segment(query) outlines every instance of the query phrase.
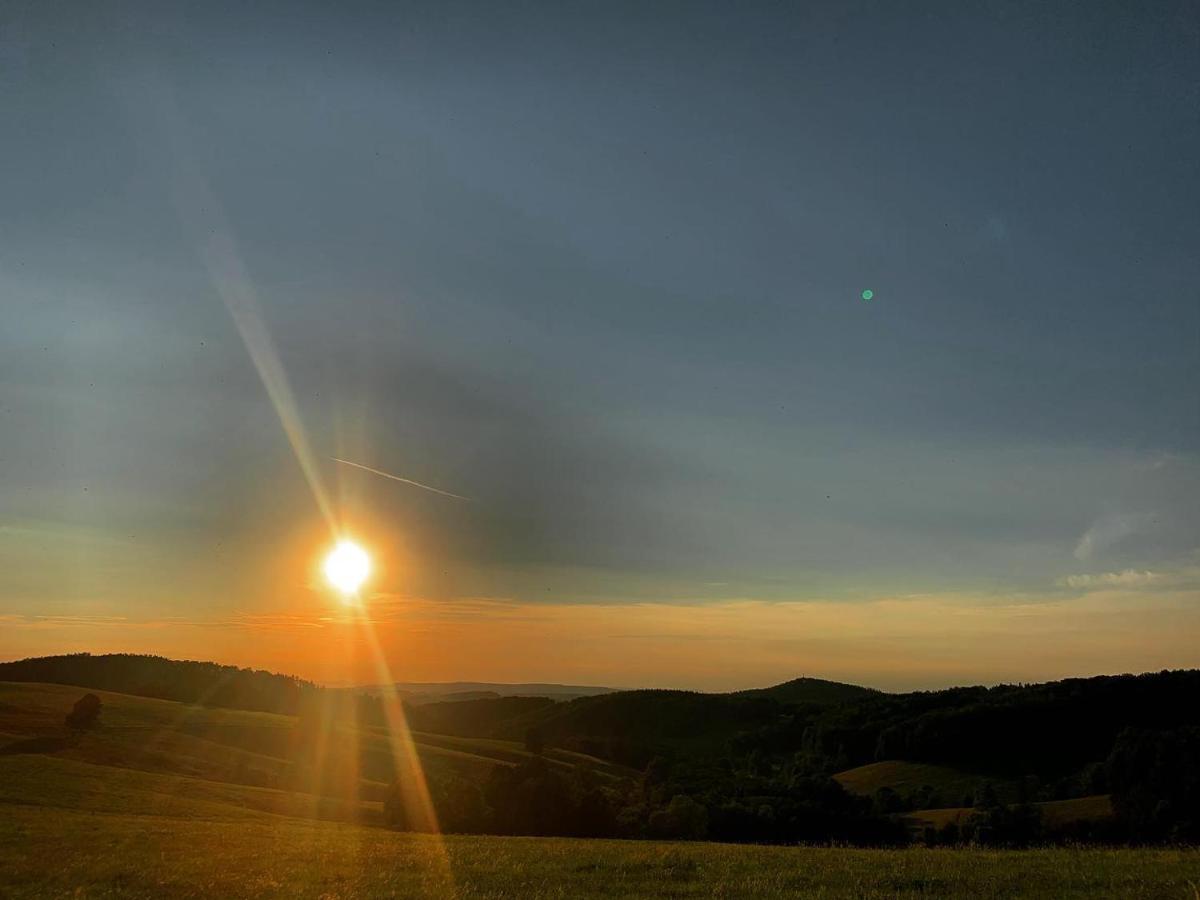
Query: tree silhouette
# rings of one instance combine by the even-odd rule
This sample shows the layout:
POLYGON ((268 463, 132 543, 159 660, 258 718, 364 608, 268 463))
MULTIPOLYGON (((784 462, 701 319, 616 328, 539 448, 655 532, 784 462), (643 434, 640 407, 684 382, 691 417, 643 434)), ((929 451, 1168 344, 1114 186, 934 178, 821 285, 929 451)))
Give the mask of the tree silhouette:
POLYGON ((536 756, 541 756, 545 748, 545 743, 542 730, 535 726, 526 729, 525 742, 525 749, 536 756))
POLYGON ((72 710, 65 718, 65 725, 73 730, 88 730, 94 728, 97 724, 102 705, 100 698, 96 694, 88 693, 75 703, 72 710))

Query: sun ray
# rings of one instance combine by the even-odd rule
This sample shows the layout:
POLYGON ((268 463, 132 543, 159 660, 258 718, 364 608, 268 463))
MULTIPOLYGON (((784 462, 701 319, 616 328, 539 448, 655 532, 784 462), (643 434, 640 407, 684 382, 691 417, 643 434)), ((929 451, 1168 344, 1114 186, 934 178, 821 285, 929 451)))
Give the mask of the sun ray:
POLYGON ((254 285, 238 251, 232 230, 225 217, 222 205, 196 164, 190 149, 185 121, 169 89, 160 84, 153 90, 158 119, 169 145, 173 164, 172 193, 178 215, 195 243, 208 272, 213 287, 227 309, 265 389, 320 512, 332 531, 336 531, 336 521, 331 503, 308 439, 290 383, 260 309, 254 285))
POLYGON ((410 789, 405 791, 406 812, 416 831, 426 832, 437 837, 435 851, 447 896, 455 896, 456 890, 450 861, 426 779, 392 674, 372 623, 362 606, 355 606, 354 611, 376 674, 375 681, 380 686, 382 706, 386 724, 389 747, 397 780, 410 789))

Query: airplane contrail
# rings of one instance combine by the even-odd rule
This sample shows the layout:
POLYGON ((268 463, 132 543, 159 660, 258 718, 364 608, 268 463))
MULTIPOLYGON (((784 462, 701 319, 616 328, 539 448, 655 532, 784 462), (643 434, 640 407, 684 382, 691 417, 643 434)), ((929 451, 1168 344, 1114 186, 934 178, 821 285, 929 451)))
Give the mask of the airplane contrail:
POLYGON ((395 475, 372 467, 337 457, 329 457, 333 461, 369 472, 393 480, 423 489, 441 495, 470 502, 471 498, 446 491, 412 480, 395 475))

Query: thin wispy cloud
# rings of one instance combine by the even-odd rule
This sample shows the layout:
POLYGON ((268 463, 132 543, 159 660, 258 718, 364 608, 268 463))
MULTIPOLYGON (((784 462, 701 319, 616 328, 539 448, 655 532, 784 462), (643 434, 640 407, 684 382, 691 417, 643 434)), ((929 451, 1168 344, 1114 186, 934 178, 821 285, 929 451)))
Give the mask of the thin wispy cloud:
POLYGON ((1091 574, 1067 575, 1056 582, 1061 586, 1077 589, 1086 589, 1112 587, 1124 588, 1141 587, 1160 583, 1166 580, 1166 576, 1162 573, 1145 570, 1126 569, 1122 571, 1091 574))
POLYGON ((1073 555, 1077 560, 1088 560, 1104 552, 1126 538, 1145 530, 1154 521, 1154 515, 1146 513, 1118 513, 1106 515, 1096 520, 1082 535, 1076 545, 1073 555))

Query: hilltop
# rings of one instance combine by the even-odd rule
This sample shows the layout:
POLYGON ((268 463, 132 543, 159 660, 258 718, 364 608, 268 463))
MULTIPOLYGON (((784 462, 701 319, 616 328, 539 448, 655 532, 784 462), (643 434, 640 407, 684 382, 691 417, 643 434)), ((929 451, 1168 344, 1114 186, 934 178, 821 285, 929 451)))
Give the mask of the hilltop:
POLYGON ((808 677, 800 677, 769 687, 732 692, 734 696, 766 696, 784 703, 804 703, 820 705, 829 705, 852 702, 882 694, 878 689, 808 677))

